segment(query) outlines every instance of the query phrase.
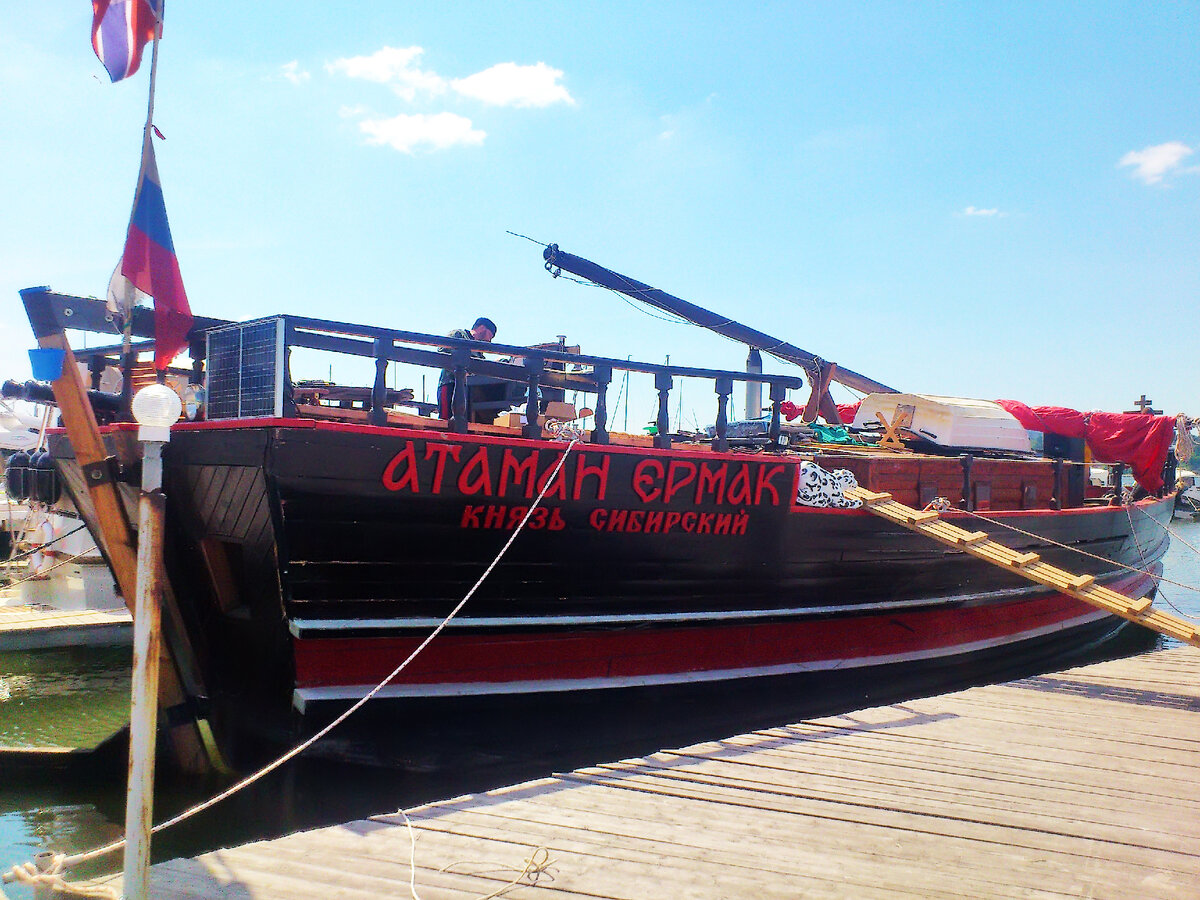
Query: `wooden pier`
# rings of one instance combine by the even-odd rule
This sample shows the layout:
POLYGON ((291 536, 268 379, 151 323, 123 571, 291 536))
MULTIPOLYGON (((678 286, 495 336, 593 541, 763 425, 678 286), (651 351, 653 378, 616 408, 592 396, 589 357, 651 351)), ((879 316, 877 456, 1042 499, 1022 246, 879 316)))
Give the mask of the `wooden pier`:
POLYGON ((521 878, 504 896, 562 898, 1029 897, 1194 898, 1200 895, 1200 653, 1180 648, 967 691, 769 729, 409 809, 415 844, 401 814, 385 815, 156 865, 152 875, 153 897, 306 898, 410 897, 410 857, 415 860, 415 890, 422 899, 486 897, 521 878))
POLYGON ((77 646, 112 646, 130 643, 132 634, 132 618, 126 607, 104 610, 89 609, 68 611, 21 605, 17 606, 0 606, 0 651, 44 649, 77 646))

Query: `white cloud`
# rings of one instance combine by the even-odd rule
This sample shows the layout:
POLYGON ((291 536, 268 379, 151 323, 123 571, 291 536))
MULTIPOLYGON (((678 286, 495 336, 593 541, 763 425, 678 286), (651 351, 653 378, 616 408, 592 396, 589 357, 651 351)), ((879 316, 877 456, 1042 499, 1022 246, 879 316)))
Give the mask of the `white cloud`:
POLYGON ((1149 146, 1139 151, 1132 151, 1124 155, 1119 162, 1119 167, 1129 166, 1133 167, 1132 177, 1136 178, 1149 185, 1161 182, 1165 176, 1179 170, 1182 160, 1194 153, 1194 149, 1178 141, 1172 141, 1159 145, 1149 146))
POLYGON ((400 115, 387 119, 371 119, 360 122, 360 129, 368 135, 368 143, 374 145, 388 145, 399 151, 411 154, 418 148, 443 149, 458 145, 481 145, 486 137, 486 132, 474 128, 470 119, 448 112, 435 114, 400 115))
POLYGON ((294 60, 281 66, 281 73, 283 77, 295 85, 300 85, 308 81, 311 77, 309 72, 300 69, 298 61, 294 60))
POLYGON ((445 92, 446 81, 435 73, 418 69, 417 64, 425 51, 421 47, 413 46, 405 48, 384 47, 372 55, 339 59, 325 65, 326 70, 332 74, 342 74, 350 78, 360 79, 387 85, 401 97, 411 102, 419 92, 433 95, 445 92))
POLYGON ((962 212, 963 215, 970 216, 990 217, 995 216, 1002 215, 998 208, 977 208, 973 206, 967 206, 962 212))
POLYGON ((480 100, 489 105, 523 107, 544 107, 559 102, 574 104, 574 100, 563 85, 559 83, 564 73, 541 62, 528 66, 522 66, 509 62, 498 64, 468 77, 451 81, 451 86, 460 94, 480 100))

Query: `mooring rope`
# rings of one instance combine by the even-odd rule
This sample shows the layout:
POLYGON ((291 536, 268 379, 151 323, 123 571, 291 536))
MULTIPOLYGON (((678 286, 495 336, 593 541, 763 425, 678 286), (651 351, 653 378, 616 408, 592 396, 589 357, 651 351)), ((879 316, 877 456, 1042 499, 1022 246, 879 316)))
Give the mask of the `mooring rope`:
POLYGON ((1001 528, 1006 529, 1062 549, 1068 550, 1112 566, 1149 577, 1160 583, 1166 583, 1188 590, 1200 592, 1200 587, 1186 584, 1169 579, 1159 574, 1122 563, 1054 540, 1048 537, 1024 530, 1016 526, 968 510, 957 508, 946 497, 938 497, 925 506, 926 510, 942 511, 951 510, 971 516, 1001 528))
MULTIPOLYGON (((1166 524, 1155 519, 1143 510, 1137 510, 1164 529, 1171 538, 1178 541, 1200 556, 1200 551, 1166 524)), ((1190 614, 1183 611, 1168 598, 1162 594, 1160 589, 1158 596, 1160 600, 1184 618, 1189 618, 1190 614)), ((1127 506, 1126 509, 1132 531, 1134 527, 1132 517, 1129 511, 1132 507, 1127 506)), ((1146 564, 1144 552, 1142 554, 1143 565, 1146 564)), ((1138 547, 1140 554, 1142 551, 1139 543, 1138 547)))
MULTIPOLYGON (((570 438, 570 442, 537 496, 520 522, 496 556, 466 594, 434 630, 385 678, 344 712, 309 738, 252 774, 242 779, 224 791, 152 827, 151 834, 156 834, 210 808, 259 780, 297 756, 327 735, 373 698, 392 681, 441 633, 472 597, 505 555, 558 477, 571 451, 582 439, 582 430, 567 423, 549 422, 546 427, 552 434, 563 439, 570 438)), ((60 868, 64 870, 84 862, 103 857, 125 846, 126 840, 120 839, 96 849, 63 857, 60 868)), ((16 881, 16 866, 2 876, 4 882, 16 881)))
MULTIPOLYGON (((5 563, 9 564, 20 561, 31 556, 60 541, 88 527, 86 521, 75 528, 61 535, 57 536, 51 540, 43 543, 34 548, 8 558, 5 563)), ((27 532, 31 529, 24 529, 27 532)))

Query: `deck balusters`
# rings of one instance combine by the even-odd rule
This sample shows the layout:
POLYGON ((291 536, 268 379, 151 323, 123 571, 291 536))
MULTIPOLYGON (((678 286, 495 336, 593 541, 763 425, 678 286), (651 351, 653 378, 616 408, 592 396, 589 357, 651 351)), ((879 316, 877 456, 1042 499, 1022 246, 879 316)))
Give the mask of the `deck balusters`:
POLYGON ((387 423, 386 404, 386 375, 388 363, 387 354, 392 342, 376 337, 373 341, 373 353, 375 365, 375 377, 372 389, 368 421, 371 425, 382 426, 387 423))
POLYGON ((781 383, 772 381, 769 388, 769 397, 772 403, 769 430, 769 437, 771 445, 775 447, 779 447, 781 432, 781 402, 786 399, 787 387, 781 383))
POLYGON ((714 450, 722 452, 728 450, 728 406, 733 387, 732 377, 717 377, 715 381, 715 392, 718 398, 718 404, 715 425, 715 437, 712 445, 714 450))
POLYGON ((449 423, 449 431, 461 434, 468 432, 467 377, 466 372, 469 359, 469 351, 464 348, 454 348, 451 353, 454 382, 451 415, 449 423))
POLYGON ((527 438, 540 438, 542 434, 542 427, 540 423, 539 386, 540 377, 544 367, 544 358, 537 356, 527 356, 525 360, 525 365, 528 370, 528 392, 526 410, 526 422, 522 430, 522 435, 527 438))
POLYGON ((656 449, 669 449, 671 444, 668 408, 669 398, 669 393, 673 385, 672 375, 668 372, 655 372, 655 387, 658 392, 658 412, 656 422, 657 433, 654 438, 653 444, 656 449))
POLYGON ((607 397, 607 389, 612 377, 612 369, 608 366, 595 366, 593 372, 593 376, 596 382, 597 398, 594 414, 594 425, 591 437, 591 444, 609 444, 609 435, 606 427, 608 418, 607 397))

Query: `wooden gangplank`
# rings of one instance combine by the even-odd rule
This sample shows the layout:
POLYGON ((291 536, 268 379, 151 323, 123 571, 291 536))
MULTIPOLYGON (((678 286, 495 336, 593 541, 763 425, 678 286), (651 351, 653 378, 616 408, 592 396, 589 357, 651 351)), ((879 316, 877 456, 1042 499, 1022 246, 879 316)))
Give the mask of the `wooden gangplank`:
POLYGON ((937 542, 954 548, 1027 579, 1070 595, 1102 610, 1117 615, 1193 646, 1200 647, 1200 634, 1195 623, 1153 608, 1150 597, 1131 598, 1095 583, 1095 576, 1075 574, 1042 561, 1038 553, 1022 553, 993 540, 984 531, 967 531, 943 520, 937 511, 916 509, 895 501, 889 493, 872 491, 860 487, 843 490, 845 498, 862 500, 865 509, 873 514, 923 535, 937 542))

